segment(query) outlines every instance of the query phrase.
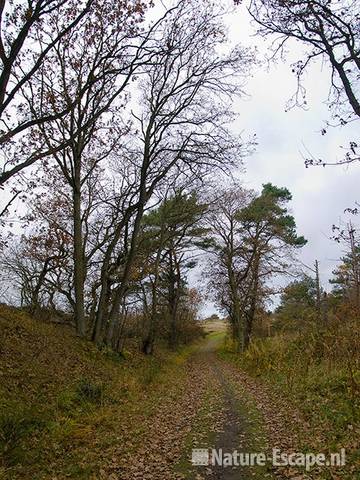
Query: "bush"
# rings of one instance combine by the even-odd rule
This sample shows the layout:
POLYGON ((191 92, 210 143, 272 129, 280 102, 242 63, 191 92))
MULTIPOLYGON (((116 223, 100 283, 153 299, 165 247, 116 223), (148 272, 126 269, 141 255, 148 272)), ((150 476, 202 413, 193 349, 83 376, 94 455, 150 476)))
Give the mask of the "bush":
POLYGON ((103 384, 95 384, 90 380, 85 378, 81 379, 76 388, 77 397, 82 401, 88 402, 96 404, 101 404, 103 400, 104 388, 103 384))

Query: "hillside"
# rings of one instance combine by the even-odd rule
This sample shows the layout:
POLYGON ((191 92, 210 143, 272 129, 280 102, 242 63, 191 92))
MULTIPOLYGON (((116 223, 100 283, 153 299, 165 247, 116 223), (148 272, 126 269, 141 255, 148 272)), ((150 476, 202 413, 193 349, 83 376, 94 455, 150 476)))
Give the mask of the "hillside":
POLYGON ((121 444, 127 449, 135 445, 155 407, 160 398, 165 398, 164 390, 171 396, 173 369, 176 368, 178 381, 177 386, 181 386, 181 364, 185 356, 158 349, 156 355, 150 358, 142 356, 135 348, 125 349, 125 358, 106 350, 101 352, 91 343, 77 338, 70 328, 32 320, 26 313, 2 306, 0 312, 0 448, 1 460, 0 479, 85 478, 97 478, 102 466, 111 462, 113 449, 121 444), (136 423, 132 421, 132 415, 136 415, 136 423), (155 388, 153 381, 157 379, 155 388))

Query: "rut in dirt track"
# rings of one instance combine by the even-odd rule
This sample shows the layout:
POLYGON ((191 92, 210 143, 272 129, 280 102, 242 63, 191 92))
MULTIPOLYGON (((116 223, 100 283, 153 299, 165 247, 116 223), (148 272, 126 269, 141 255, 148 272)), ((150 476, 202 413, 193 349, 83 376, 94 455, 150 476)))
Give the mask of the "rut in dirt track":
POLYGON ((285 474, 267 470, 256 474, 247 467, 237 466, 191 466, 191 448, 221 449, 224 453, 261 451, 257 447, 268 449, 270 438, 273 446, 278 446, 284 450, 291 447, 288 433, 289 427, 288 418, 283 416, 284 410, 281 404, 271 399, 268 392, 234 366, 220 359, 215 352, 219 341, 212 337, 189 358, 186 364, 186 382, 182 386, 181 394, 174 405, 174 399, 170 398, 171 391, 158 406, 156 414, 146 428, 141 448, 130 455, 123 455, 119 448, 118 459, 112 470, 113 476, 102 478, 121 480, 233 480, 284 478, 296 478, 285 474), (254 420, 250 418, 247 395, 261 412, 259 421, 261 433, 256 433, 256 440, 260 439, 260 443, 254 445, 251 430, 254 420), (210 425, 203 425, 202 411, 207 412, 205 417, 210 425))

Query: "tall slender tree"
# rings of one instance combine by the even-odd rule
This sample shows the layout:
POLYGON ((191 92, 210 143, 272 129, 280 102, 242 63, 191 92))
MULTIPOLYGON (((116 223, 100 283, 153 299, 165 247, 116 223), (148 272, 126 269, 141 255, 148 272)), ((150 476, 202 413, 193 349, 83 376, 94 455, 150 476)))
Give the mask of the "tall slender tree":
POLYGON ((269 183, 264 185, 260 195, 248 194, 243 191, 230 193, 230 198, 236 199, 230 211, 228 200, 221 210, 222 216, 216 215, 216 220, 212 222, 213 226, 216 263, 213 270, 215 277, 211 283, 214 289, 219 289, 218 302, 228 313, 232 324, 234 336, 238 343, 239 349, 246 349, 250 341, 256 312, 266 291, 264 287, 266 282, 275 275, 287 272, 289 268, 288 261, 293 249, 304 245, 307 241, 302 237, 297 236, 294 217, 289 214, 286 205, 292 198, 288 189, 276 187, 269 183), (239 206, 240 202, 244 202, 244 206, 239 206))

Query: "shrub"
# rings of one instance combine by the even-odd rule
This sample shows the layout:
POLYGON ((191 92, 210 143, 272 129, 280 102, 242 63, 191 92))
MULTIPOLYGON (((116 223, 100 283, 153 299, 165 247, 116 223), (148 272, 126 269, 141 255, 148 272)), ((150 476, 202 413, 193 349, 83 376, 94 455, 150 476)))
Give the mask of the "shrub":
POLYGON ((81 379, 77 386, 76 391, 78 397, 81 401, 90 402, 96 404, 101 404, 103 399, 104 390, 104 386, 101 384, 95 384, 90 380, 85 378, 81 379))

